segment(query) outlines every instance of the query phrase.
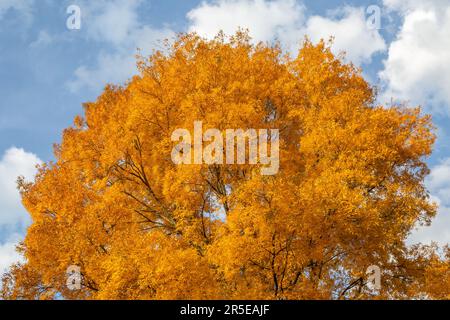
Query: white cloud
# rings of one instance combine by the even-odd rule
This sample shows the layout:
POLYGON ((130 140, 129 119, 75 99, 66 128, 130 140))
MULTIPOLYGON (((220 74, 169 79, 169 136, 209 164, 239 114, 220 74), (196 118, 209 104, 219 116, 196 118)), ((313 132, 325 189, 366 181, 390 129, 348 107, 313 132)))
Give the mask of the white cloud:
POLYGON ((112 54, 104 53, 100 53, 97 59, 97 64, 95 68, 90 68, 83 66, 78 67, 75 71, 75 75, 76 79, 68 83, 69 88, 73 93, 84 87, 88 87, 92 89, 100 89, 108 83, 113 83, 118 84, 128 78, 133 71, 135 66, 135 59, 131 56, 120 53, 112 54))
POLYGON ((432 196, 432 200, 436 202, 439 206, 438 213, 432 222, 431 226, 427 226, 419 227, 417 231, 412 234, 408 242, 411 243, 429 243, 432 241, 438 242, 441 246, 450 243, 450 158, 447 158, 437 165, 431 168, 431 172, 426 181, 426 184, 432 196))
POLYGON ((42 29, 39 33, 37 38, 36 39, 36 40, 31 43, 30 42, 30 47, 35 48, 35 47, 46 46, 52 43, 53 42, 53 38, 47 31, 43 30, 42 29))
POLYGON ((29 223, 29 217, 22 205, 19 193, 16 187, 16 181, 18 176, 22 175, 28 180, 32 180, 36 172, 36 165, 43 162, 35 155, 18 148, 12 147, 6 151, 0 160, 0 227, 4 233, 1 235, 4 240, 0 242, 0 275, 14 262, 20 261, 20 255, 15 251, 15 247, 22 237, 16 231, 21 229, 29 223), (10 234, 6 234, 12 231, 10 234))
POLYGON ((400 10, 403 12, 409 12, 407 11, 422 8, 420 9, 426 8, 432 6, 444 7, 449 4, 448 0, 384 0, 383 3, 387 9, 394 10, 400 10))
POLYGON ((1 205, 0 212, 0 226, 23 225, 27 224, 29 220, 28 215, 22 205, 19 193, 16 187, 17 176, 23 175, 27 180, 32 180, 36 172, 36 165, 43 162, 35 155, 18 148, 12 147, 6 151, 0 161, 0 201, 1 205))
POLYGON ((364 62, 370 62, 372 55, 375 53, 384 51, 386 47, 385 41, 377 30, 368 28, 364 8, 345 7, 337 11, 335 17, 326 18, 319 16, 314 16, 309 18, 305 32, 314 41, 319 41, 321 38, 326 39, 331 35, 335 37, 334 44, 334 50, 338 52, 342 51, 346 51, 348 60, 358 65, 364 62))
POLYGON ((306 35, 315 43, 322 39, 328 40, 332 35, 335 39, 333 49, 334 53, 347 52, 347 59, 358 65, 364 62, 370 62, 372 55, 385 50, 386 46, 384 40, 377 30, 370 30, 367 26, 364 8, 344 7, 330 13, 327 17, 317 16, 306 17, 305 7, 294 0, 277 0, 273 1, 261 0, 221 0, 213 2, 204 2, 199 6, 189 12, 187 16, 190 21, 189 31, 195 31, 206 38, 213 38, 221 29, 226 34, 233 34, 239 27, 249 29, 251 37, 256 41, 271 41, 277 38, 290 52, 295 52, 306 35))
MULTIPOLYGON (((190 21, 189 31, 194 31, 203 36, 209 38, 213 38, 220 30, 229 35, 234 33, 239 27, 249 29, 251 37, 258 41, 270 41, 277 38, 291 37, 302 25, 305 19, 304 14, 304 7, 300 5, 294 0, 278 0, 274 1, 256 0, 245 1, 241 0, 223 0, 214 2, 204 2, 196 8, 188 12, 187 16, 190 21)), ((301 40, 301 36, 296 40, 301 40)))
POLYGON ((89 40, 99 42, 111 47, 110 51, 102 51, 97 57, 96 65, 92 68, 84 65, 78 67, 75 72, 75 78, 68 82, 69 89, 74 92, 84 87, 99 90, 108 83, 122 83, 137 72, 135 55, 138 47, 144 55, 151 53, 151 49, 158 47, 158 42, 173 36, 174 32, 167 28, 156 29, 143 24, 139 21, 138 11, 142 2, 141 0, 121 1, 117 0, 109 1, 88 1, 82 6, 83 28, 87 28, 86 33, 89 40))
POLYGON ((133 31, 139 28, 137 9, 141 2, 140 0, 130 0, 128 1, 91 1, 82 8, 83 21, 86 20, 86 25, 89 36, 98 41, 110 42, 116 45, 129 41, 128 37, 133 36, 132 31, 133 31))
POLYGON ((379 74, 386 87, 383 97, 387 102, 392 98, 409 101, 414 104, 421 104, 429 111, 450 114, 450 65, 447 61, 450 61, 450 2, 446 0, 410 0, 406 1, 392 0, 385 0, 384 3, 388 9, 396 11, 403 19, 403 23, 395 39, 390 45, 387 58, 384 62, 384 69, 379 74))
POLYGON ((10 10, 15 10, 21 14, 27 21, 30 21, 32 17, 32 6, 34 2, 34 0, 1 0, 0 3, 0 21, 4 15, 10 10))
POLYGON ((443 160, 437 165, 432 168, 430 174, 427 178, 426 184, 430 191, 435 197, 439 199, 440 203, 445 206, 450 206, 450 158, 448 158, 443 160))
POLYGON ((10 237, 8 241, 4 243, 0 243, 0 276, 14 263, 22 261, 23 259, 16 250, 16 247, 20 240, 20 236, 17 234, 15 234, 10 237))

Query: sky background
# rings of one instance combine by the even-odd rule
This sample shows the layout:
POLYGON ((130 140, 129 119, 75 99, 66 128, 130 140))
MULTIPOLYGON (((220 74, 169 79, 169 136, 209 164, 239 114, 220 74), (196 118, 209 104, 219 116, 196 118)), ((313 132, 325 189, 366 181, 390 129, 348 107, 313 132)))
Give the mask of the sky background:
POLYGON ((365 78, 379 90, 379 103, 389 105, 391 101, 406 102, 412 106, 421 105, 425 112, 432 114, 438 137, 432 157, 427 161, 432 171, 426 182, 433 199, 440 205, 439 212, 430 227, 419 228, 409 239, 409 243, 437 241, 441 246, 450 242, 450 91, 450 0, 370 0, 366 1, 310 0, 209 0, 205 1, 183 0, 146 1, 140 0, 0 0, 0 272, 20 258, 13 248, 23 238, 30 220, 21 204, 15 181, 18 175, 24 175, 29 181, 33 178, 36 164, 53 160, 53 144, 60 142, 62 130, 72 124, 74 116, 82 113, 82 103, 94 100, 107 83, 122 84, 136 72, 135 55, 139 47, 144 55, 161 48, 161 39, 173 39, 177 32, 195 31, 205 37, 212 38, 220 29, 230 35, 239 27, 248 28, 255 41, 280 41, 284 48, 295 54, 299 43, 306 35, 314 42, 334 36, 334 53, 346 52, 346 60, 362 67, 365 78), (71 14, 66 9, 75 4, 81 9, 81 29, 70 30, 66 23, 71 14))

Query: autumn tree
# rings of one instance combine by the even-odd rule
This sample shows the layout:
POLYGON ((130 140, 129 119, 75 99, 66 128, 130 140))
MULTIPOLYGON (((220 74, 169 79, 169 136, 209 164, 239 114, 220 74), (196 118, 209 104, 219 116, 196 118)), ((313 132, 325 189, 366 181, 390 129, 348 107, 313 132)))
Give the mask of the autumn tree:
POLYGON ((209 42, 194 34, 181 35, 163 51, 137 59, 140 73, 123 86, 108 85, 96 101, 84 104, 84 115, 76 117, 73 126, 64 131, 62 143, 54 148, 56 161, 41 166, 34 182, 18 181, 23 201, 33 221, 20 248, 26 262, 14 266, 3 278, 3 298, 50 299, 59 296, 71 299, 356 299, 383 298, 449 298, 448 255, 439 254, 434 246, 406 246, 405 240, 416 225, 429 223, 437 210, 423 184, 428 171, 424 159, 431 153, 434 140, 432 121, 417 108, 377 105, 375 89, 366 82, 358 69, 332 54, 328 43, 313 44, 306 40, 296 56, 285 54, 279 45, 253 44, 244 31, 228 38, 221 34, 209 42), (280 168, 276 175, 261 175, 258 164, 174 164, 170 156, 174 145, 170 135, 178 128, 191 129, 199 119, 205 128, 280 129, 280 168), (72 265, 81 267, 82 289, 70 291, 66 286, 67 268, 72 265), (381 269, 381 289, 367 287, 367 268, 374 265, 381 269))

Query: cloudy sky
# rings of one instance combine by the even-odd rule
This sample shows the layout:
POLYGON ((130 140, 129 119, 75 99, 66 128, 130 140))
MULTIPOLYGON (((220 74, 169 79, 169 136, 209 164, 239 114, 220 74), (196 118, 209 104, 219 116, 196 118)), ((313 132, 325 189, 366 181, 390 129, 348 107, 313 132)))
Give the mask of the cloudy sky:
POLYGON ((446 0, 271 0, 178 0, 151 1, 133 0, 0 0, 0 272, 18 258, 14 250, 15 244, 23 238, 29 219, 20 202, 15 182, 20 174, 32 180, 36 164, 54 159, 51 145, 60 141, 62 129, 72 124, 73 117, 82 112, 81 103, 95 99, 106 83, 122 83, 136 72, 135 61, 136 48, 140 48, 144 54, 161 47, 161 40, 183 31, 195 31, 206 37, 212 37, 220 30, 231 34, 239 27, 249 28, 254 41, 280 41, 285 49, 294 52, 306 34, 314 41, 334 36, 334 50, 337 54, 345 49, 348 61, 363 67, 366 79, 379 88, 381 103, 397 100, 414 105, 422 105, 425 111, 432 114, 437 127, 438 137, 433 156, 427 160, 432 171, 426 182, 434 200, 440 204, 439 213, 430 227, 420 229, 411 236, 409 243, 436 241, 442 245, 450 242, 450 77, 450 1, 446 0), (73 4, 81 9, 81 29, 69 29, 66 22, 73 12, 68 9, 73 4))

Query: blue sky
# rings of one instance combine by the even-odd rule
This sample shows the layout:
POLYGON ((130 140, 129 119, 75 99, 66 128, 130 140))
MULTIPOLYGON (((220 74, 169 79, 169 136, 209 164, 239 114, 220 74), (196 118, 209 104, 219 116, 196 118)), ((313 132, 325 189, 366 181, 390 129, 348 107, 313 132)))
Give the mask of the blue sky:
POLYGON ((277 38, 288 49, 293 51, 305 34, 315 41, 323 37, 335 36, 335 52, 346 49, 348 60, 363 67, 364 74, 371 83, 379 87, 381 103, 397 98, 412 105, 423 105, 426 112, 431 113, 438 128, 438 139, 433 156, 428 161, 432 171, 427 183, 433 197, 440 205, 440 211, 432 226, 420 230, 412 236, 411 242, 436 240, 441 244, 450 242, 450 141, 448 134, 450 105, 450 2, 445 0, 371 0, 359 1, 319 0, 226 0, 188 1, 100 0, 0 0, 0 270, 17 259, 13 246, 23 237, 29 221, 15 189, 15 178, 20 174, 32 179, 35 163, 53 160, 52 145, 60 141, 62 130, 71 125, 74 116, 82 113, 82 103, 95 99, 107 82, 122 83, 135 72, 133 57, 138 46, 146 53, 159 46, 159 40, 172 37, 176 32, 195 31, 208 38, 221 29, 230 34, 238 26, 248 27, 255 40, 271 41, 277 38), (78 5, 81 11, 81 30, 69 30, 65 24, 69 16, 66 11, 70 5, 78 5), (380 29, 368 28, 367 22, 371 15, 365 10, 374 5, 380 9, 380 29))

